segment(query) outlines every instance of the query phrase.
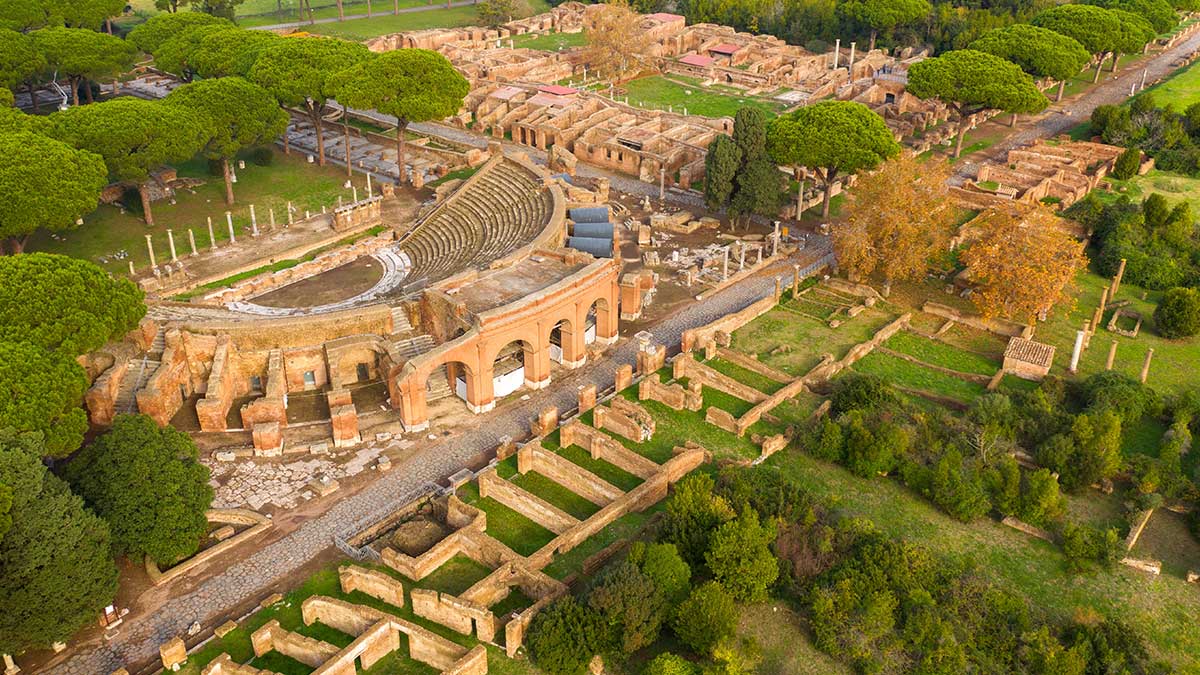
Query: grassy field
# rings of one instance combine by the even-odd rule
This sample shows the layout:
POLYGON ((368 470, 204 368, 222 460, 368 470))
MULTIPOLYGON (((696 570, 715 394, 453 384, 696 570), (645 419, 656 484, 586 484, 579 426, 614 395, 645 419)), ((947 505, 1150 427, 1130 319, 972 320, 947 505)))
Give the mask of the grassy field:
MULTIPOLYGON (((84 218, 84 224, 76 230, 54 235, 40 230, 30 238, 26 250, 65 254, 89 260, 116 274, 128 274, 128 259, 138 268, 145 268, 149 263, 144 235, 152 233, 158 262, 170 261, 166 229, 174 229, 177 250, 181 255, 189 250, 186 229, 194 230, 198 248, 205 248, 208 244, 206 217, 213 218, 215 236, 218 241, 229 240, 225 223, 224 183, 221 178, 208 175, 206 161, 194 160, 178 166, 178 176, 198 178, 207 181, 192 191, 178 190, 175 204, 157 202, 152 205, 155 225, 148 228, 138 215, 114 206, 102 206, 84 218), (128 258, 118 259, 114 257, 120 251, 127 252, 128 258)), ((274 208, 278 222, 286 222, 286 205, 290 200, 299 212, 335 206, 340 195, 350 200, 351 192, 342 187, 346 178, 342 169, 307 164, 298 154, 287 156, 277 151, 272 166, 260 167, 248 162, 245 169, 238 170, 235 191, 238 201, 232 208, 235 230, 240 235, 250 231, 249 204, 254 203, 261 223, 265 224, 267 211, 274 208)), ((353 182, 365 191, 365 178, 356 175, 353 182)))
POLYGON ((1122 181, 1110 178, 1116 192, 1096 192, 1105 200, 1114 200, 1120 195, 1128 195, 1132 200, 1140 201, 1152 193, 1159 193, 1173 205, 1184 200, 1189 202, 1194 213, 1200 212, 1200 179, 1184 175, 1156 170, 1152 170, 1146 174, 1122 181))
POLYGON ((892 479, 860 479, 838 465, 823 462, 795 450, 778 453, 767 461, 802 483, 815 496, 829 500, 844 515, 867 517, 888 534, 920 544, 932 550, 979 567, 992 580, 1030 599, 1034 607, 1060 617, 1068 617, 1078 608, 1095 608, 1107 614, 1120 616, 1144 630, 1157 655, 1170 661, 1181 672, 1200 673, 1200 631, 1194 630, 1194 618, 1200 610, 1200 595, 1180 578, 1167 575, 1155 579, 1123 566, 1082 575, 1069 575, 1059 549, 987 519, 964 524, 949 517, 925 499, 892 479))
POLYGON ((458 595, 489 575, 492 570, 461 554, 453 557, 436 570, 420 581, 421 587, 427 588, 454 595, 458 595))
POLYGON ((464 502, 478 507, 487 514, 487 534, 508 546, 521 555, 530 555, 554 539, 554 533, 492 498, 480 498, 477 483, 471 482, 459 488, 458 495, 464 502))
POLYGON ((753 639, 760 649, 762 660, 756 672, 762 675, 848 675, 854 671, 815 648, 810 641, 808 625, 804 617, 784 603, 776 601, 742 607, 738 631, 739 636, 753 639))
POLYGON ((894 351, 914 357, 924 362, 961 372, 990 376, 995 374, 1001 364, 979 354, 961 349, 940 341, 928 339, 907 331, 901 331, 885 342, 883 346, 894 351))
POLYGON ((588 38, 586 32, 581 31, 576 33, 557 32, 542 34, 528 34, 516 36, 512 38, 514 48, 524 48, 548 51, 558 51, 588 45, 588 38))
POLYGON ((886 353, 872 352, 854 364, 852 369, 858 372, 875 375, 891 383, 904 388, 917 390, 964 403, 968 403, 986 392, 983 385, 967 381, 902 359, 886 353))
POLYGON ((769 395, 774 393, 785 385, 782 383, 719 357, 705 361, 705 364, 717 371, 753 388, 765 394, 769 395))
POLYGON ((597 512, 600 507, 577 494, 560 484, 538 473, 532 471, 522 475, 511 477, 510 482, 553 505, 580 520, 584 520, 597 512))
MULTIPOLYGON (((1160 294, 1123 283, 1115 299, 1131 301, 1130 307, 1143 315, 1144 322, 1137 338, 1126 338, 1109 332, 1104 328, 1111 316, 1111 310, 1105 314, 1099 330, 1081 356, 1078 376, 1083 377, 1103 371, 1109 348, 1114 340, 1118 342, 1114 370, 1135 378, 1139 377, 1147 349, 1154 348, 1154 354, 1147 383, 1164 394, 1194 388, 1197 382, 1195 374, 1200 352, 1200 340, 1166 340, 1154 332, 1152 315, 1160 294)), ((1034 339, 1054 345, 1057 349, 1052 372, 1066 377, 1076 332, 1093 315, 1103 289, 1110 281, 1090 272, 1082 272, 1076 279, 1077 294, 1074 308, 1056 308, 1047 322, 1038 324, 1034 339)))
MULTIPOLYGON (((357 19, 310 26, 304 29, 309 32, 359 41, 363 41, 384 35, 399 32, 432 28, 469 26, 480 24, 476 7, 472 6, 447 8, 396 15, 384 14, 370 18, 357 19)), ((534 13, 545 12, 549 6, 546 0, 529 0, 534 13)))
POLYGON ((755 107, 764 111, 768 117, 774 117, 782 111, 784 106, 778 103, 747 96, 738 90, 716 87, 703 87, 699 81, 688 82, 680 78, 672 78, 656 75, 636 79, 622 84, 630 104, 645 108, 664 110, 672 109, 681 114, 685 109, 689 114, 710 117, 733 116, 739 108, 746 106, 755 107))
POLYGON ((1195 63, 1178 71, 1172 76, 1160 83, 1146 89, 1146 91, 1153 93, 1159 105, 1171 105, 1178 111, 1182 111, 1192 104, 1200 101, 1200 68, 1195 63))
POLYGON ((851 347, 864 341, 896 317, 877 307, 867 310, 835 329, 826 324, 780 308, 770 310, 734 333, 732 347, 745 354, 757 354, 759 360, 781 371, 797 377, 806 373, 818 364, 823 353, 829 353, 835 358, 842 358, 851 347))

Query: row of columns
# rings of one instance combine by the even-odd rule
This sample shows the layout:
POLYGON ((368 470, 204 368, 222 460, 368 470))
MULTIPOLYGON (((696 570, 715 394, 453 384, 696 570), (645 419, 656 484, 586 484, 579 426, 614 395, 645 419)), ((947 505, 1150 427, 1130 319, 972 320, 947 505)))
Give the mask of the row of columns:
MULTIPOLYGON (((1108 286, 1102 290, 1100 301, 1090 321, 1084 323, 1081 329, 1077 330, 1068 372, 1076 374, 1082 353, 1090 344, 1090 340, 1098 330, 1109 301, 1115 299, 1116 294, 1120 287, 1126 267, 1126 259, 1122 258, 1116 273, 1108 286)), ((1148 348, 1141 369, 1139 379, 1143 384, 1147 381, 1150 367, 1154 353, 1154 348, 1148 348)), ((1111 343, 1106 359, 1105 370, 1109 371, 1113 368, 1118 347, 1118 340, 1114 339, 1111 343)))
MULTIPOLYGON (((148 232, 145 236, 150 266, 156 277, 160 274, 159 267, 153 244, 153 235, 148 232)), ((170 254, 171 264, 179 263, 179 257, 172 228, 166 230, 170 254)), ((219 249, 215 237, 212 217, 207 217, 206 222, 210 251, 214 252, 219 249)), ((226 222, 230 245, 236 244, 236 238, 231 211, 226 211, 226 222)), ((261 233, 258 227, 256 211, 254 204, 249 206, 251 221, 252 237, 258 237, 261 233)), ((199 252, 194 232, 190 227, 187 231, 191 257, 199 256, 199 252)), ((294 208, 290 200, 287 205, 287 221, 285 228, 294 223, 294 208)), ((273 231, 276 226, 276 221, 274 209, 269 209, 269 226, 273 231)), ((135 274, 134 262, 129 260, 130 275, 135 274)))
MULTIPOLYGON (((840 47, 841 41, 839 37, 835 42, 834 57, 832 66, 832 70, 836 70, 839 68, 840 56, 840 47)), ((856 46, 856 42, 852 41, 850 44, 849 62, 847 68, 848 72, 852 72, 853 64, 855 60, 856 46)))

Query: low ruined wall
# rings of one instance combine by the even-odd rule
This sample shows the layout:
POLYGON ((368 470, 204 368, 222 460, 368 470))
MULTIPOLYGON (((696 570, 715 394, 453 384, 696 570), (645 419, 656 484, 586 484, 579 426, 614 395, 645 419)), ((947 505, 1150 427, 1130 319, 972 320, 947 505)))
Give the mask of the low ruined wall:
POLYGON ((692 352, 684 352, 677 356, 673 364, 673 377, 677 379, 686 378, 699 381, 704 386, 710 387, 751 403, 759 403, 767 399, 767 395, 726 375, 696 360, 692 352))
POLYGON ((560 442, 562 446, 578 445, 590 453, 593 459, 602 459, 644 480, 652 476, 660 469, 658 464, 626 448, 619 442, 600 431, 582 424, 577 420, 573 420, 560 428, 560 442))
POLYGON ((475 634, 480 641, 489 642, 493 641, 496 627, 495 617, 487 607, 449 594, 427 589, 411 589, 412 607, 414 614, 445 626, 463 635, 475 634))
POLYGON ((702 406, 702 384, 698 381, 690 382, 687 389, 677 383, 664 385, 659 374, 651 373, 638 382, 638 400, 654 400, 675 410, 685 410, 698 411, 702 406))
POLYGON ((736 432, 738 436, 743 435, 748 428, 759 421, 763 415, 768 413, 786 400, 793 398, 806 390, 806 378, 800 378, 792 381, 763 401, 752 408, 737 421, 737 428, 736 432))
POLYGON ((623 492, 594 474, 566 459, 534 443, 524 445, 517 451, 518 471, 523 474, 534 471, 569 489, 576 494, 599 506, 603 506, 620 497, 623 492))
POLYGON ((958 322, 970 327, 1007 337, 1020 337, 1028 339, 1033 336, 1033 327, 1002 319, 986 319, 981 316, 964 313, 955 308, 935 302, 926 302, 922 308, 923 312, 958 322))
POLYGON ((855 346, 841 360, 824 362, 817 366, 799 380, 808 386, 821 382, 827 381, 865 356, 891 337, 908 326, 911 319, 911 313, 905 313, 896 320, 880 329, 871 339, 855 346))
POLYGON ((730 334, 756 318, 768 312, 776 306, 777 300, 773 295, 769 295, 735 313, 726 315, 707 325, 684 331, 681 340, 681 348, 683 352, 689 352, 695 349, 703 349, 715 336, 719 332, 730 334))
POLYGON ((273 527, 273 521, 259 513, 243 509, 210 509, 205 512, 209 523, 240 525, 250 525, 247 529, 204 550, 166 570, 162 571, 148 555, 145 560, 146 572, 154 585, 161 585, 186 574, 196 568, 205 564, 229 550, 264 533, 273 527))
POLYGON ((486 514, 480 510, 464 503, 454 495, 450 495, 447 501, 446 512, 446 523, 456 530, 419 556, 412 557, 388 547, 381 552, 381 559, 384 564, 410 579, 420 581, 453 557, 464 550, 464 541, 471 531, 480 532, 486 528, 486 514))
POLYGON ((554 533, 560 534, 577 525, 579 521, 571 515, 531 493, 499 477, 494 468, 480 473, 477 480, 481 497, 494 499, 554 533))
POLYGON ((294 660, 314 668, 320 667, 341 651, 337 646, 300 634, 282 628, 277 620, 273 619, 252 633, 251 638, 252 647, 256 657, 260 657, 270 652, 275 651, 294 660))
POLYGON ((344 593, 350 593, 358 591, 396 607, 403 607, 405 603, 403 587, 402 583, 385 573, 360 567, 355 565, 346 565, 339 568, 339 581, 341 589, 344 593))
POLYGON ((773 380, 783 383, 790 382, 793 378, 787 374, 761 362, 757 359, 737 351, 720 346, 717 351, 718 356, 739 366, 773 380))
POLYGON ((615 397, 608 408, 600 404, 594 408, 593 417, 593 424, 598 429, 611 431, 635 443, 640 443, 651 438, 655 429, 655 421, 645 410, 635 404, 620 397, 615 397))
POLYGON ((715 406, 709 406, 705 412, 705 421, 710 424, 732 434, 738 435, 738 423, 731 413, 715 406))

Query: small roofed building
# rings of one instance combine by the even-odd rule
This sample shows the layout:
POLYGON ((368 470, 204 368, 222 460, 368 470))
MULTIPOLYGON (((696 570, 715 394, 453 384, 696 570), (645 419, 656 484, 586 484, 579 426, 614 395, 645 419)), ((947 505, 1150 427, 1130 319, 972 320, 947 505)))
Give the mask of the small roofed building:
POLYGON ((1003 371, 1028 380, 1040 381, 1048 375, 1052 366, 1055 351, 1055 347, 1029 339, 1018 337, 1012 337, 1005 349, 1003 363, 1003 371))

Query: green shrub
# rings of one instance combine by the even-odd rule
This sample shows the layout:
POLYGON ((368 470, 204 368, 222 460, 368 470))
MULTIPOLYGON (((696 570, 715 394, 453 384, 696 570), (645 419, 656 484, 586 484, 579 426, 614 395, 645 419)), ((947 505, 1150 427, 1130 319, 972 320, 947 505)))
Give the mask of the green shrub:
POLYGON ((1112 174, 1115 178, 1122 180, 1127 180, 1136 176, 1140 167, 1141 159, 1141 152, 1137 147, 1132 147, 1127 149, 1120 155, 1114 163, 1112 174))
POLYGON ((1058 482, 1048 469, 1043 468, 1032 472, 1027 476, 1021 500, 1020 519, 1028 523, 1041 526, 1060 517, 1064 510, 1065 502, 1060 492, 1058 482))
POLYGON ((696 671, 696 667, 691 663, 685 659, 677 655, 668 652, 660 654, 649 663, 643 671, 643 675, 695 675, 696 671))
POLYGON ((690 588, 691 569, 681 557, 675 545, 668 543, 656 543, 634 542, 630 549, 628 560, 638 566, 640 570, 656 584, 668 601, 674 604, 684 599, 690 588))
POLYGON ((978 476, 964 466, 963 458, 957 450, 951 450, 944 454, 935 466, 931 480, 931 490, 933 501, 955 519, 966 523, 987 513, 991 506, 978 476))
POLYGON ((1066 523, 1062 533, 1062 547, 1068 566, 1072 571, 1079 572, 1086 571, 1094 561, 1106 566, 1120 559, 1122 543, 1115 528, 1101 529, 1085 524, 1066 523))
POLYGON ((768 589, 778 577, 779 567, 769 547, 775 541, 776 533, 774 525, 761 523, 756 512, 747 506, 737 518, 720 526, 710 539, 710 548, 706 555, 708 567, 715 577, 736 599, 746 602, 758 602, 766 599, 768 589))
POLYGON ((1162 336, 1172 339, 1196 336, 1200 331, 1200 290, 1189 288, 1176 287, 1167 291, 1156 308, 1153 315, 1156 329, 1162 336))
POLYGON ((840 462, 844 459, 845 441, 842 428, 835 420, 826 417, 820 424, 814 435, 813 441, 810 445, 812 454, 820 459, 832 462, 840 462))
POLYGON ((735 511, 740 512, 748 506, 764 518, 776 519, 786 522, 811 522, 814 517, 815 501, 801 486, 774 467, 762 465, 748 468, 730 466, 719 472, 716 490, 719 495, 725 497, 735 511))
POLYGON ((679 481, 666 504, 663 520, 661 539, 676 546, 681 556, 694 569, 703 564, 704 556, 708 549, 710 535, 721 523, 735 518, 735 513, 725 498, 714 494, 714 480, 706 474, 692 474, 679 481))
POLYGON ((264 167, 272 165, 274 160, 274 152, 270 147, 260 146, 253 149, 251 156, 251 160, 255 165, 264 167))
POLYGON ((848 412, 858 410, 874 410, 892 403, 896 401, 895 393, 889 384, 877 376, 851 372, 837 378, 831 398, 831 416, 836 417, 848 412))
POLYGON ((550 675, 582 675, 593 656, 608 650, 607 633, 602 619, 597 612, 579 603, 573 596, 567 595, 548 606, 534 618, 526 641, 533 659, 539 668, 550 675))
POLYGON ((672 627, 676 635, 684 644, 697 653, 707 656, 712 654, 718 645, 735 634, 738 620, 738 609, 732 595, 716 582, 708 582, 694 589, 689 596, 677 609, 672 623, 672 627))
POLYGON ((667 610, 667 601, 661 589, 632 562, 625 561, 606 570, 597 580, 587 597, 587 605, 599 614, 609 631, 610 641, 626 657, 656 641, 667 610))

